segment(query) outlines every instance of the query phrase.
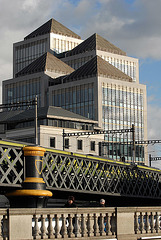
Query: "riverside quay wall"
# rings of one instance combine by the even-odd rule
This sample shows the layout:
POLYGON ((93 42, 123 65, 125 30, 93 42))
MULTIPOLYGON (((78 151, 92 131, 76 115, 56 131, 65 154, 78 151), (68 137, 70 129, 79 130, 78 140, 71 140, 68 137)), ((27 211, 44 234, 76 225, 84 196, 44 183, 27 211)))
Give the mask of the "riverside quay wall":
POLYGON ((16 209, 12 208, 8 209, 0 209, 0 218, 1 222, 0 235, 0 239, 11 240, 17 240, 48 239, 80 239, 84 240, 91 239, 107 239, 128 240, 151 239, 161 239, 161 207, 130 207, 108 208, 103 208, 64 208, 44 208, 40 209, 36 208, 24 209, 16 209))

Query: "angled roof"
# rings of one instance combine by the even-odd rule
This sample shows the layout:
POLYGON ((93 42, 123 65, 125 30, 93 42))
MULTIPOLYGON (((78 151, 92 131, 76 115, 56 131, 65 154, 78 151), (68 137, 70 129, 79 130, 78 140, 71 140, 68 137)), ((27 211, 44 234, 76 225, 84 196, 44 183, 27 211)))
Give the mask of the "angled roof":
POLYGON ((81 37, 63 25, 54 19, 53 18, 51 19, 47 22, 42 25, 31 33, 24 38, 24 40, 25 40, 36 37, 42 35, 44 35, 48 33, 54 33, 66 36, 75 38, 80 39, 81 39, 81 37))
POLYGON ((132 78, 125 74, 121 71, 97 55, 94 57, 86 63, 76 70, 67 76, 63 78, 63 83, 77 80, 82 79, 89 77, 96 76, 104 76, 109 78, 121 80, 125 81, 132 82, 132 78))
POLYGON ((17 77, 21 76, 35 73, 40 72, 44 72, 48 70, 49 71, 58 72, 58 71, 63 73, 68 74, 74 71, 75 70, 63 62, 59 59, 55 57, 55 56, 48 52, 47 52, 41 56, 24 68, 17 73, 16 76, 17 77))
POLYGON ((16 111, 12 110, 14 111, 4 111, 0 112, 0 123, 6 123, 8 119, 12 118, 17 115, 21 113, 22 111, 23 113, 23 110, 19 110, 18 112, 18 110, 16 111))
MULTIPOLYGON (((82 122, 95 123, 97 123, 97 121, 92 120, 75 113, 71 112, 60 107, 50 106, 46 107, 42 107, 38 108, 38 118, 52 118, 66 120, 82 122)), ((28 120, 33 120, 35 117, 35 111, 34 109, 31 109, 27 110, 19 110, 7 112, 1 112, 0 115, 0 123, 14 122, 16 122, 14 123, 28 120)))
POLYGON ((67 53, 66 52, 66 56, 70 56, 85 52, 95 50, 101 50, 103 51, 112 53, 122 55, 126 55, 126 53, 108 41, 99 35, 95 33, 87 39, 85 40, 77 46, 67 53))

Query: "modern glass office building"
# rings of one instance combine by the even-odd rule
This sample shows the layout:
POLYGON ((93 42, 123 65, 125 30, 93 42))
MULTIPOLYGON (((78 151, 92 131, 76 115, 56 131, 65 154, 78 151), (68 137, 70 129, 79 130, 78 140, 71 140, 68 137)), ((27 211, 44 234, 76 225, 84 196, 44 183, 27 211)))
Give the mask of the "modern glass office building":
MULTIPOLYGON (((133 123, 135 126, 135 140, 143 140, 146 136, 146 89, 145 85, 139 84, 133 81, 133 79, 98 56, 92 57, 92 59, 69 75, 63 78, 62 83, 50 87, 50 105, 60 106, 68 110, 98 121, 98 125, 104 130, 110 130, 131 129, 133 123)), ((123 134, 117 133, 113 135, 111 134, 104 136, 104 142, 102 148, 102 154, 110 158, 118 160, 122 159, 123 156, 128 163, 133 161, 132 145, 130 144, 132 141, 132 136, 131 132, 127 134, 123 134)), ((136 157, 135 162, 144 163, 144 147, 140 145, 136 147, 136 157)))
POLYGON ((57 90, 53 90, 52 93, 52 105, 61 107, 65 109, 81 115, 87 117, 91 119, 95 119, 94 112, 94 84, 92 83, 88 83, 86 84, 79 85, 77 86, 69 87, 57 90))
POLYGON ((41 102, 40 89, 40 77, 36 78, 33 78, 25 80, 21 80, 17 82, 14 82, 7 84, 4 90, 5 92, 5 103, 13 103, 25 101, 29 101, 34 99, 36 95, 37 95, 39 103, 37 104, 40 106, 41 106, 41 102))
MULTIPOLYGON (((54 106, 63 108, 69 111, 83 116, 91 120, 97 121, 99 129, 106 130, 110 130, 131 129, 133 123, 135 126, 135 140, 147 140, 147 117, 146 86, 139 83, 139 68, 138 59, 127 56, 125 52, 97 34, 94 34, 82 42, 80 37, 55 20, 51 19, 24 38, 24 40, 13 45, 14 53, 14 78, 3 82, 3 103, 8 103, 33 100, 37 94, 38 98, 38 107, 54 106)), ((132 140, 132 134, 114 133, 116 134, 105 134, 103 142, 101 135, 99 145, 99 154, 117 160, 123 159, 127 162, 133 162, 132 146, 129 144, 132 140)), ((140 164, 147 163, 146 146, 136 145, 136 157, 135 161, 140 164)))
POLYGON ((50 20, 35 30, 24 38, 24 41, 18 42, 13 45, 13 74, 15 77, 15 74, 21 70, 43 54, 48 51, 54 54, 59 53, 66 51, 68 51, 75 47, 80 43, 82 42, 80 36, 70 30, 60 23, 58 22, 54 19, 50 19, 50 20))
MULTIPOLYGON (((102 120, 103 128, 106 130, 115 129, 113 130, 126 129, 130 129, 134 123, 135 127, 135 140, 144 140, 144 126, 145 122, 144 120, 145 116, 144 111, 144 88, 141 88, 122 86, 114 84, 102 83, 102 120)), ((106 135, 105 138, 109 143, 106 145, 108 156, 114 159, 118 156, 119 158, 125 157, 125 160, 130 162, 133 160, 132 145, 128 144, 131 142, 132 144, 132 134, 123 134, 118 133, 111 135, 106 135)), ((144 147, 140 145, 136 145, 136 157, 135 162, 144 162, 144 147)))
POLYGON ((63 62, 50 53, 48 52, 47 52, 34 61, 17 73, 15 78, 4 81, 3 82, 3 103, 7 104, 14 103, 18 102, 31 101, 35 99, 36 95, 38 99, 38 106, 40 107, 49 106, 48 95, 49 82, 51 78, 54 79, 54 78, 68 74, 74 71, 71 67, 67 65, 63 62))
POLYGON ((87 62, 96 55, 100 56, 102 58, 109 63, 120 70, 124 73, 131 77, 133 82, 139 82, 139 74, 138 63, 138 59, 130 57, 127 56, 126 53, 99 35, 98 34, 94 34, 88 38, 81 43, 73 49, 69 51, 66 53, 58 55, 61 59, 63 61, 73 68, 77 69, 87 62))

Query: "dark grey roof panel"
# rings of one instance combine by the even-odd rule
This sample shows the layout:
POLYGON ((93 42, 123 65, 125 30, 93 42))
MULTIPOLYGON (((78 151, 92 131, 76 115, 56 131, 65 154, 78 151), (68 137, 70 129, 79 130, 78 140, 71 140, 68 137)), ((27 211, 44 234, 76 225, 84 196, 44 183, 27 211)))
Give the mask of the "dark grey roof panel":
POLYGON ((43 72, 47 70, 49 71, 60 72, 67 74, 68 74, 74 71, 74 69, 69 66, 65 63, 59 59, 55 57, 55 56, 48 52, 47 52, 41 56, 24 68, 16 74, 16 77, 18 77, 22 76, 39 72, 43 72))
POLYGON ((45 53, 27 66, 21 70, 16 74, 16 77, 18 77, 26 75, 35 73, 40 72, 41 72, 45 71, 46 59, 46 57, 47 53, 45 53))
POLYGON ((96 34, 94 34, 85 40, 77 46, 71 50, 66 53, 66 56, 70 56, 86 52, 94 50, 101 50, 103 51, 126 56, 126 53, 108 41, 99 35, 95 33, 96 34))
POLYGON ((48 33, 54 33, 66 36, 75 38, 80 39, 81 39, 81 37, 63 25, 54 19, 53 18, 51 19, 47 22, 42 25, 31 33, 24 38, 24 40, 30 39, 38 36, 44 35, 48 33))
POLYGON ((115 79, 132 82, 132 78, 125 74, 121 71, 106 61, 100 57, 98 56, 96 56, 94 57, 86 63, 72 73, 65 77, 64 77, 63 81, 64 83, 72 81, 75 81, 80 79, 84 79, 88 77, 97 76, 104 76, 110 78, 115 79))
POLYGON ((25 110, 18 110, 20 111, 16 110, 18 111, 8 111, 0 112, 0 123, 6 123, 7 120, 14 117, 19 114, 23 112, 25 110))
MULTIPOLYGON (((95 123, 97 121, 92 120, 82 116, 66 110, 60 107, 50 106, 48 107, 44 107, 38 108, 38 118, 52 118, 56 117, 58 119, 73 119, 79 121, 91 122, 95 123)), ((30 109, 28 110, 23 110, 19 111, 19 110, 7 112, 1 112, 0 115, 0 123, 5 122, 19 122, 29 120, 33 120, 35 117, 35 111, 34 109, 30 109)))

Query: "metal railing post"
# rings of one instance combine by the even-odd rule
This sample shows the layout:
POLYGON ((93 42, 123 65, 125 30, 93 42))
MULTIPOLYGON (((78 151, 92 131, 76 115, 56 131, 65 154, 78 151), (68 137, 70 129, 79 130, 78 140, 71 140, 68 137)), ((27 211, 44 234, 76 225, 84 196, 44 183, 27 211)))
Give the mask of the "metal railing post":
POLYGON ((133 150, 133 163, 135 163, 136 159, 136 153, 135 149, 136 151, 135 146, 135 126, 136 125, 132 124, 132 137, 133 147, 132 152, 133 150))
POLYGON ((38 121, 37 123, 38 119, 37 112, 38 112, 37 107, 37 94, 35 97, 35 102, 34 100, 35 104, 35 144, 38 145, 38 121))

